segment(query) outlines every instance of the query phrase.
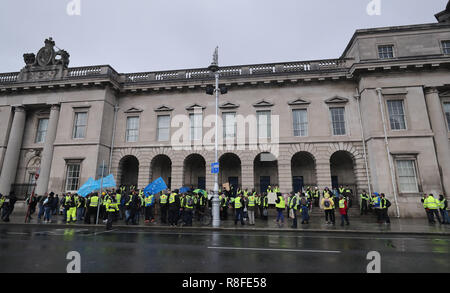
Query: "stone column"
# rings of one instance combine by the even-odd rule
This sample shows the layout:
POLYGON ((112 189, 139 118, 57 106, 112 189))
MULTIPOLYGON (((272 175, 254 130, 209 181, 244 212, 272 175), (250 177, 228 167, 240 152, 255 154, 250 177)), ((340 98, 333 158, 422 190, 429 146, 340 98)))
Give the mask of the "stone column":
POLYGON ((45 137, 45 141, 43 150, 41 158, 41 162, 40 169, 35 192, 36 195, 43 195, 48 191, 48 187, 51 168, 53 159, 54 143, 56 136, 57 128, 59 119, 60 107, 58 104, 50 106, 51 108, 48 126, 45 137))
POLYGON ((436 150, 438 162, 442 173, 442 182, 444 190, 448 197, 450 193, 450 156, 449 147, 448 132, 446 122, 446 118, 443 113, 441 100, 437 89, 433 87, 434 88, 427 88, 425 91, 425 97, 427 105, 428 113, 431 123, 432 129, 434 133, 434 139, 436 150))
POLYGON ((331 190, 332 189, 331 182, 331 174, 330 163, 328 159, 317 159, 316 164, 317 184, 318 187, 322 192, 325 187, 327 187, 331 190))
POLYGON ((18 165, 24 130, 26 117, 26 113, 23 106, 14 106, 14 115, 13 122, 11 128, 3 165, 0 177, 0 193, 5 195, 9 194, 11 188, 11 184, 14 183, 18 165))
POLYGON ((172 191, 181 187, 182 187, 183 181, 183 164, 175 164, 179 162, 174 162, 172 165, 172 171, 171 178, 172 176, 171 183, 171 189, 172 191))
POLYGON ((292 180, 291 167, 291 163, 289 162, 287 163, 279 163, 278 168, 279 184, 280 192, 285 193, 289 193, 293 191, 292 180))
POLYGON ((254 176, 253 163, 242 162, 241 164, 242 188, 247 188, 251 191, 254 187, 256 190, 255 186, 254 181, 254 176))

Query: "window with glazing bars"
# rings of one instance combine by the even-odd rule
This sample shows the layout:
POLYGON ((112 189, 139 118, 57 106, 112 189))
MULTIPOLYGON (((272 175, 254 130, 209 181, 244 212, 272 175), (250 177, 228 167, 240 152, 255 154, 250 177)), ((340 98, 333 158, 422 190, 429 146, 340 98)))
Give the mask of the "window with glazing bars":
POLYGON ((126 141, 129 142, 135 142, 138 140, 139 128, 139 117, 128 117, 127 120, 126 137, 126 141))
POLYGON ((196 114, 191 114, 189 115, 190 119, 190 139, 193 140, 201 140, 202 138, 202 114, 200 114, 194 113, 196 114))
POLYGON ((450 41, 443 41, 442 44, 443 54, 450 54, 450 41))
POLYGON ((66 191, 77 191, 79 187, 80 173, 80 163, 71 163, 67 164, 66 184, 66 191))
POLYGON ((157 137, 158 141, 167 141, 169 140, 170 124, 170 115, 159 115, 157 119, 157 137))
POLYGON ((345 111, 344 107, 341 107, 337 108, 330 108, 330 110, 332 122, 333 135, 344 135, 346 134, 345 121, 345 111))
POLYGON ((300 109, 298 110, 293 110, 293 124, 294 136, 307 136, 308 134, 308 129, 307 110, 305 109, 300 109))
POLYGON ((397 162, 398 184, 400 192, 406 193, 409 192, 418 192, 417 176, 416 175, 415 164, 414 160, 397 160, 397 162))
POLYGON ((271 136, 271 111, 257 111, 258 134, 258 138, 270 138, 271 136))
POLYGON ((378 54, 380 59, 387 59, 394 58, 394 54, 393 45, 380 45, 382 46, 378 46, 378 54))
POLYGON ((389 116, 390 125, 392 130, 401 130, 406 129, 403 100, 387 100, 387 105, 389 116))
POLYGON ((222 113, 223 119, 223 137, 226 138, 235 138, 236 134, 236 113, 232 112, 222 113))
POLYGON ((76 114, 75 112, 75 117, 73 133, 73 138, 85 138, 86 133, 87 121, 87 112, 77 112, 76 114))
POLYGON ((43 143, 45 140, 46 133, 48 126, 49 119, 48 118, 38 119, 38 127, 36 137, 36 143, 43 143))

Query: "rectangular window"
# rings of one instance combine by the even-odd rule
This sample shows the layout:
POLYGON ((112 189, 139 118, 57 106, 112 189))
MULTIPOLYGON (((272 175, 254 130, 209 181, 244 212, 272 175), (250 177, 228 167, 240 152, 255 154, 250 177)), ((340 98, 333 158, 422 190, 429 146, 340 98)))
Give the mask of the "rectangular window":
POLYGON ((307 114, 307 110, 303 109, 301 110, 293 110, 293 122, 294 136, 307 136, 308 134, 308 125, 307 114))
POLYGON ((80 163, 69 163, 68 165, 67 163, 66 183, 66 191, 76 191, 79 189, 80 171, 80 163))
POLYGON ((236 136, 236 113, 232 112, 234 113, 223 113, 223 134, 224 138, 235 138, 236 136))
POLYGON ((444 111, 446 116, 448 127, 448 131, 450 131, 450 102, 447 102, 443 104, 444 108, 444 111))
POLYGON ((380 59, 387 59, 394 58, 394 54, 393 45, 380 45, 382 46, 378 46, 378 54, 380 59))
POLYGON ((126 137, 126 141, 129 142, 135 142, 138 140, 139 132, 139 117, 127 117, 126 137))
POLYGON ((190 139, 193 140, 201 140, 202 138, 202 114, 196 114, 191 114, 189 115, 190 119, 190 139))
POLYGON ((405 117, 404 112, 403 100, 388 100, 387 102, 387 106, 388 108, 390 125, 392 130, 402 130, 406 129, 405 117))
POLYGON ((271 136, 271 111, 257 111, 258 134, 258 138, 270 138, 271 136))
POLYGON ((450 54, 450 41, 443 41, 442 44, 443 54, 450 54))
POLYGON ((49 119, 48 118, 38 119, 38 127, 36 137, 36 143, 44 143, 47 130, 48 126, 49 119))
POLYGON ((170 115, 162 115, 157 117, 157 140, 160 141, 167 141, 169 140, 170 126, 170 115))
POLYGON ((338 108, 330 108, 332 123, 333 135, 344 135, 346 134, 345 121, 345 109, 344 107, 340 107, 338 108))
POLYGON ((415 192, 419 192, 418 187, 417 179, 414 160, 397 160, 397 169, 399 185, 399 191, 402 193, 415 192))
POLYGON ((73 133, 73 138, 85 138, 86 133, 87 121, 87 112, 77 112, 76 114, 75 112, 75 117, 73 133))

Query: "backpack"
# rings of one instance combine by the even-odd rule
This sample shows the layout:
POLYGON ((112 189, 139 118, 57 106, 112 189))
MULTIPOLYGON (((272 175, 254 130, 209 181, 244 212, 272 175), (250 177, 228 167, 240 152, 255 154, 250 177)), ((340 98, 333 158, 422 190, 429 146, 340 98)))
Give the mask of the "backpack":
POLYGON ((386 208, 389 208, 391 206, 391 202, 390 201, 386 199, 386 208))
POLYGON ((324 206, 328 208, 329 206, 330 208, 330 204, 329 200, 325 200, 324 202, 324 206))
POLYGON ((193 205, 193 201, 192 197, 189 196, 187 199, 186 204, 187 202, 187 206, 192 206, 193 205))

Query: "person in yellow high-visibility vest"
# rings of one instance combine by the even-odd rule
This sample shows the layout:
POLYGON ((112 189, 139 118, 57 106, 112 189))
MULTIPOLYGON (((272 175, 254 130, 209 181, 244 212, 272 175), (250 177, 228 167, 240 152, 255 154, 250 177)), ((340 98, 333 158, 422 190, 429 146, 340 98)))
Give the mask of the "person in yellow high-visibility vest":
POLYGON ((242 197, 244 195, 240 194, 234 198, 235 222, 235 225, 237 225, 237 223, 240 219, 241 225, 244 225, 243 214, 243 207, 244 201, 242 197))
POLYGON ((255 225, 255 212, 256 198, 254 194, 252 192, 249 197, 248 195, 248 213, 249 225, 255 225))
POLYGON ((429 194, 429 196, 424 200, 424 204, 423 205, 427 212, 428 218, 429 223, 434 224, 435 224, 434 216, 435 214, 440 224, 442 224, 440 217, 438 212, 439 204, 438 200, 433 197, 433 194, 429 194))
POLYGON ((161 216, 161 223, 166 224, 167 222, 168 204, 168 200, 170 192, 168 191, 164 192, 166 193, 162 193, 159 199, 161 216))
POLYGON ((284 226, 284 218, 283 211, 285 210, 286 206, 285 200, 281 193, 279 192, 278 191, 277 196, 276 202, 277 216, 276 220, 277 224, 281 227, 283 224, 284 226))
POLYGON ((106 230, 111 230, 112 228, 112 224, 114 220, 114 217, 117 211, 119 210, 115 195, 111 195, 107 197, 105 203, 105 207, 107 215, 106 230))

